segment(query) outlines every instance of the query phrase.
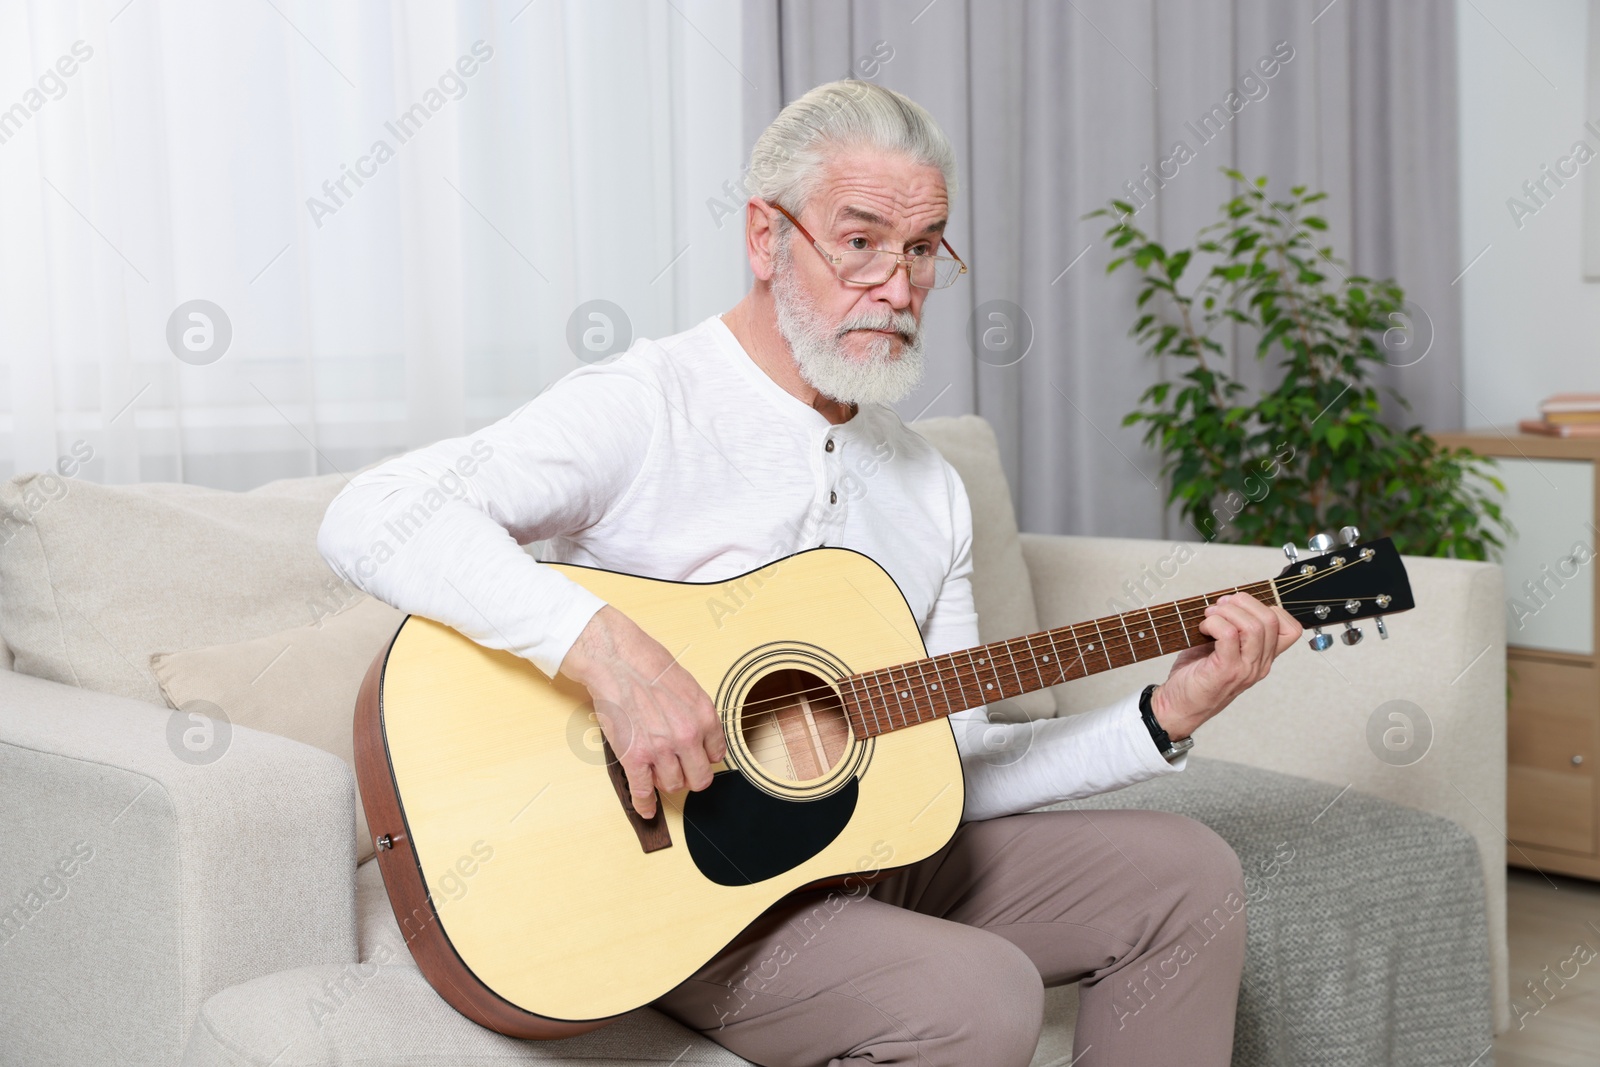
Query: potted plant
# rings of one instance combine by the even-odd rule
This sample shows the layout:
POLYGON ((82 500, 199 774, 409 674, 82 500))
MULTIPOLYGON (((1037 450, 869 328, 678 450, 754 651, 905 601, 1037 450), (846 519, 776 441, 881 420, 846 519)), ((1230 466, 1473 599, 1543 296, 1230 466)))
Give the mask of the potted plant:
MULTIPOLYGON (((1201 230, 1193 247, 1169 251, 1133 223, 1134 207, 1120 201, 1084 216, 1113 218, 1103 237, 1120 253, 1106 266, 1109 274, 1129 264, 1142 274, 1133 333, 1151 356, 1175 360, 1180 373, 1147 389, 1123 425, 1146 424, 1145 442, 1160 451, 1170 487, 1168 499, 1205 540, 1278 545, 1349 525, 1392 537, 1402 553, 1484 560, 1501 547, 1510 527, 1491 488, 1504 492, 1487 459, 1465 449, 1443 449, 1417 425, 1397 430, 1381 420, 1379 390, 1369 379, 1370 369, 1417 342, 1400 285, 1351 274, 1327 247, 1317 248, 1311 233, 1326 231, 1327 223, 1310 208, 1326 196, 1296 185, 1286 200, 1270 200, 1265 176, 1251 182, 1236 170, 1224 170, 1240 190, 1221 207, 1222 220, 1201 230), (1219 337, 1236 323, 1254 336, 1257 359, 1274 358, 1283 373, 1277 385, 1255 396, 1226 371, 1227 350, 1219 337), (1187 292, 1182 286, 1187 272, 1205 262, 1210 267, 1187 292)), ((1405 398, 1385 389, 1404 409, 1405 398)))

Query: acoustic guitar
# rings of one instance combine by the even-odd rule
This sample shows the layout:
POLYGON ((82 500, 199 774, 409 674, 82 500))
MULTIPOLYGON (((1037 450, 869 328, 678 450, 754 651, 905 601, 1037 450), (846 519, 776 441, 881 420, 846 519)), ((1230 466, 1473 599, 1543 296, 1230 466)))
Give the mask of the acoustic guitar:
POLYGON ((1333 640, 1320 626, 1346 621, 1345 642, 1361 639, 1355 621, 1395 613, 1414 607, 1404 566, 1390 539, 1365 542, 1348 526, 1339 546, 1322 534, 1275 579, 929 657, 904 596, 886 571, 862 553, 830 546, 798 552, 726 583, 675 583, 569 564, 548 564, 619 609, 664 645, 715 700, 728 749, 708 789, 659 794, 655 817, 640 819, 584 688, 562 676, 552 680, 520 656, 484 648, 438 622, 410 615, 367 673, 354 721, 358 783, 390 901, 417 966, 444 1000, 481 1025, 518 1038, 558 1038, 594 1029, 666 993, 687 978, 782 897, 802 889, 877 878, 935 853, 953 837, 965 804, 962 768, 948 714, 1197 645, 1205 607, 1224 593, 1239 591, 1284 608, 1308 629, 1319 652, 1333 640))

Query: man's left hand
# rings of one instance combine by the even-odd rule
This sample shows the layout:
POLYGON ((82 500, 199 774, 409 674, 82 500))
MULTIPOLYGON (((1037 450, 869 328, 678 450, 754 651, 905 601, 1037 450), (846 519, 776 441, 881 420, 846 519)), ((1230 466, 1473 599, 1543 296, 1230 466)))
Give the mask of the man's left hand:
POLYGON ((1232 702, 1239 694, 1268 675, 1273 660, 1300 637, 1304 629, 1281 607, 1265 605, 1246 593, 1230 593, 1205 608, 1205 618, 1196 628, 1213 639, 1179 653, 1168 678, 1153 692, 1151 705, 1157 721, 1173 740, 1180 740, 1232 702))

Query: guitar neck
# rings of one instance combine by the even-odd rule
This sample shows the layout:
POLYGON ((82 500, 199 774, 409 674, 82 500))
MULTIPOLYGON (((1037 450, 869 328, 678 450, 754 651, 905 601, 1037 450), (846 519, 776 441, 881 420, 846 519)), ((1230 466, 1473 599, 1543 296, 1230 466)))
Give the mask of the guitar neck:
POLYGON ((1212 639, 1198 630, 1207 607, 1222 596, 1240 591, 1268 603, 1280 603, 1275 581, 1266 581, 1017 637, 850 676, 841 681, 851 725, 859 737, 871 736, 926 722, 964 710, 1144 660, 1171 654, 1212 639))

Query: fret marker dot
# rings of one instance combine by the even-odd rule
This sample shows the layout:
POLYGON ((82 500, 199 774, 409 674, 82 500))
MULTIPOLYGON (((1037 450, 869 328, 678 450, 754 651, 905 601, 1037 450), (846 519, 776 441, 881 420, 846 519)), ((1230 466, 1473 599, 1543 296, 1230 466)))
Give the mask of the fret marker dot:
POLYGON ((1050 656, 1046 655, 1042 657, 1042 661, 1045 662, 1049 662, 1050 656))
POLYGON ((1091 651, 1095 648, 1094 644, 1090 643, 1092 644, 1087 645, 1087 650, 1091 651))
POLYGON ((908 691, 903 691, 901 694, 902 697, 906 697, 910 695, 908 691))
POLYGON ((977 661, 980 665, 986 662, 985 659, 981 658, 977 661))
POLYGON ((994 687, 992 683, 989 683, 984 687, 988 690, 992 690, 994 687))
POLYGON ((1141 639, 1145 637, 1145 632, 1143 631, 1139 631, 1141 632, 1138 632, 1137 636, 1141 638, 1141 639))
POLYGON ((934 683, 931 687, 932 690, 937 690, 939 685, 935 684, 934 683))

